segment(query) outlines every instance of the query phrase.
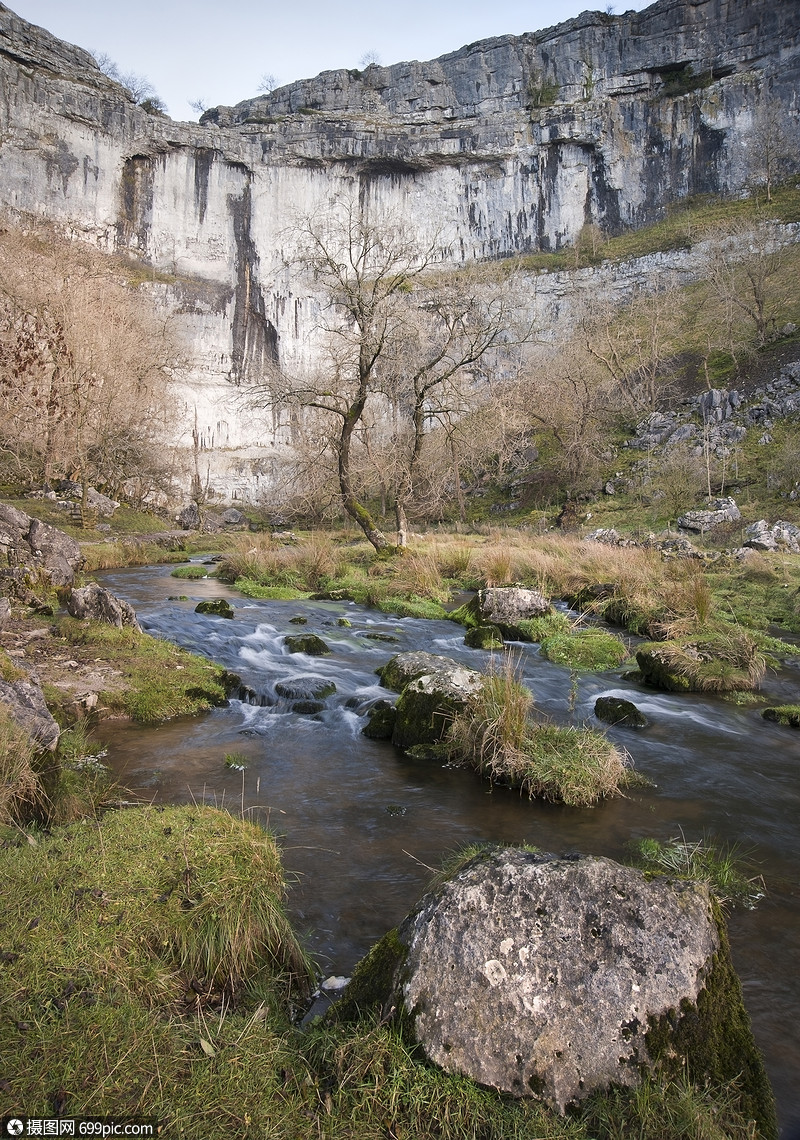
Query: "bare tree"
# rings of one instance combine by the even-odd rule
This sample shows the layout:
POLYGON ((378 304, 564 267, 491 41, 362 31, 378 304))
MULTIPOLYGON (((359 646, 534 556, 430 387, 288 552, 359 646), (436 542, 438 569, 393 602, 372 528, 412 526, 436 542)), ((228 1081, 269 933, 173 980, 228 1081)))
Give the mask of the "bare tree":
POLYGON ((754 110, 752 127, 747 141, 751 173, 755 185, 765 188, 767 204, 773 201, 772 191, 776 182, 796 166, 800 141, 796 125, 793 130, 787 126, 787 109, 785 103, 762 90, 754 110))
POLYGON ((453 425, 470 413, 478 405, 498 397, 498 385, 492 385, 484 370, 490 359, 496 370, 501 370, 501 350, 509 351, 532 335, 520 312, 520 294, 513 278, 498 282, 477 269, 455 273, 439 274, 434 281, 421 281, 414 295, 406 295, 400 317, 402 328, 401 351, 395 358, 386 391, 393 405, 401 410, 400 425, 394 436, 396 463, 395 506, 399 547, 406 546, 408 524, 407 513, 414 494, 427 437, 437 426, 446 428, 455 470, 458 465, 454 445, 453 425))
POLYGON ((725 336, 727 350, 735 362, 741 353, 766 344, 794 290, 794 282, 787 274, 788 247, 779 227, 772 220, 752 216, 728 219, 722 226, 706 232, 703 277, 715 305, 709 307, 709 318, 725 336))
POLYGON ((392 545, 358 495, 354 479, 353 456, 359 430, 368 404, 380 393, 381 367, 396 347, 400 326, 395 300, 425 270, 434 247, 422 248, 407 232, 397 218, 371 216, 356 197, 340 197, 322 217, 300 217, 294 229, 298 247, 295 263, 311 276, 324 301, 319 330, 323 356, 318 373, 290 378, 276 373, 256 383, 249 396, 255 406, 265 407, 277 400, 297 408, 317 410, 333 423, 328 436, 336 454, 337 473, 342 505, 378 552, 391 551, 392 545))

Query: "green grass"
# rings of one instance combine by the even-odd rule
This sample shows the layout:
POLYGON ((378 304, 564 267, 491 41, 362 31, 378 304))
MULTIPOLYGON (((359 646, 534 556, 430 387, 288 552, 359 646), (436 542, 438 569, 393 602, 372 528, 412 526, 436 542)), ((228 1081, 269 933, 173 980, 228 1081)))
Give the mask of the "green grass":
POLYGON ((633 842, 629 847, 632 861, 642 869, 702 881, 711 889, 721 903, 753 909, 765 892, 763 879, 754 873, 749 861, 734 844, 716 843, 712 840, 690 841, 682 834, 665 842, 649 837, 633 842))
POLYGON ((800 728, 800 704, 786 704, 788 705, 775 706, 764 709, 762 713, 762 717, 767 720, 795 729, 800 728))
POLYGON ((209 571, 206 567, 196 564, 192 564, 187 566, 180 566, 171 571, 171 577, 190 580, 198 580, 214 576, 213 570, 209 571))
POLYGON ((565 633, 555 633, 541 640, 540 652, 550 662, 572 668, 591 671, 606 671, 617 667, 628 657, 628 649, 620 638, 604 630, 596 628, 584 628, 565 633))
POLYGON ((305 591, 288 586, 265 586, 247 578, 240 578, 235 581, 235 588, 241 592, 244 596, 256 599, 283 601, 304 600, 311 596, 311 591, 305 591))
POLYGON ((95 646, 105 660, 115 665, 123 673, 123 688, 102 693, 101 700, 108 708, 125 713, 140 723, 155 723, 181 715, 193 715, 225 703, 229 687, 234 683, 233 677, 220 667, 207 660, 188 653, 169 643, 139 632, 129 627, 119 629, 99 622, 80 622, 70 618, 59 618, 55 625, 56 633, 71 645, 95 646))

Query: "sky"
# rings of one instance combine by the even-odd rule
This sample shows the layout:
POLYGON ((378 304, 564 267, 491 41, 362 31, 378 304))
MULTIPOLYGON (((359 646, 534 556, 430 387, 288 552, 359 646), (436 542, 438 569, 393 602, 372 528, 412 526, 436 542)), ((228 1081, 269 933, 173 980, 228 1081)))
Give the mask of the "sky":
MULTIPOLYGON (((147 77, 174 119, 198 119, 190 101, 201 101, 205 106, 232 105, 256 95, 262 76, 271 75, 282 85, 332 69, 358 67, 369 53, 384 65, 412 59, 429 60, 482 38, 541 30, 572 17, 589 7, 607 10, 606 0, 413 0, 238 0, 139 0, 115 4, 105 0, 3 0, 17 14, 69 42, 110 57, 121 71, 147 77)), ((616 13, 646 7, 646 0, 626 0, 612 7, 616 13)))

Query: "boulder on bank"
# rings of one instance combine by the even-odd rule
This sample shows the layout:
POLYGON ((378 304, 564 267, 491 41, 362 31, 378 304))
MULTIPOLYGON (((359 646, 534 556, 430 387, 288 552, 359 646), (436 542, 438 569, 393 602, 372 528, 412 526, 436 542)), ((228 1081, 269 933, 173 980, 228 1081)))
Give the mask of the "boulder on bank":
POLYGON ((775 1136, 774 1104, 730 961, 724 925, 705 885, 660 877, 648 881, 642 873, 604 858, 547 856, 517 849, 493 849, 470 860, 454 877, 425 896, 399 929, 386 936, 358 966, 335 1017, 343 1021, 373 1008, 385 1017, 395 1008, 404 1028, 442 1068, 518 1097, 537 1097, 560 1112, 596 1092, 617 1085, 635 1087, 647 1071, 721 1084, 740 1078, 741 1110, 755 1119, 765 1136, 775 1136))
POLYGON ((551 610, 550 602, 538 591, 514 587, 480 589, 477 596, 481 624, 497 626, 504 637, 514 640, 530 640, 520 628, 521 621, 539 617, 551 610))
POLYGON ((80 620, 93 620, 100 621, 118 628, 131 627, 141 632, 134 609, 125 601, 119 598, 109 591, 95 583, 88 584, 88 586, 71 590, 66 603, 67 612, 73 617, 80 620))
POLYGON ((31 517, 24 512, 0 502, 0 566, 5 565, 11 568, 26 568, 33 575, 43 574, 53 586, 69 586, 73 584, 75 572, 83 565, 83 558, 78 543, 58 529, 31 517))
POLYGON ((26 677, 10 681, 6 681, 0 678, 0 701, 5 707, 12 720, 22 728, 40 749, 51 750, 56 748, 60 734, 59 726, 48 709, 37 675, 32 672, 26 677))

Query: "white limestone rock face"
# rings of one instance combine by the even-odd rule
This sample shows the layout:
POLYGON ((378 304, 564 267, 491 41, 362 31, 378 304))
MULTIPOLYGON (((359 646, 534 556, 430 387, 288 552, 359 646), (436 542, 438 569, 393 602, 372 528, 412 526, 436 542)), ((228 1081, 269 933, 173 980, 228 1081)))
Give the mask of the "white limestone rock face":
POLYGON ((612 1084, 635 1086, 650 1060, 645 1039, 649 1020, 681 1008, 681 1001, 696 1002, 720 943, 706 886, 660 878, 648 882, 640 872, 599 857, 558 858, 506 848, 472 863, 434 894, 426 896, 397 933, 409 950, 402 970, 402 1000, 426 1054, 447 1071, 464 1073, 480 1083, 517 1096, 538 1096, 559 1111, 612 1084))
MULTIPOLYGON (((543 32, 484 40, 429 62, 324 73, 235 107, 209 110, 200 124, 177 123, 137 108, 123 88, 102 74, 89 54, 31 25, 0 3, 0 132, 0 206, 13 215, 42 217, 110 252, 132 253, 154 269, 152 291, 184 336, 192 357, 181 396, 184 404, 182 445, 190 452, 196 430, 200 473, 222 499, 255 499, 275 485, 294 444, 288 416, 276 407, 257 419, 239 398, 239 386, 276 364, 288 375, 303 377, 321 361, 319 295, 298 275, 291 235, 297 215, 322 216, 336 196, 357 193, 375 217, 391 212, 424 249, 435 239, 445 265, 493 259, 572 244, 587 221, 612 232, 656 220, 670 203, 695 193, 733 193, 750 184, 755 92, 768 89, 784 108, 787 131, 800 74, 800 32, 795 2, 775 5, 768 0, 660 0, 642 12, 586 14, 543 32), (543 83, 551 90, 547 100, 534 98, 543 83)), ((656 280, 651 264, 626 271, 614 266, 527 278, 522 290, 539 325, 556 340, 571 334, 574 292, 621 301, 638 285, 656 280)), ((667 266, 685 270, 692 252, 657 255, 667 266)))

